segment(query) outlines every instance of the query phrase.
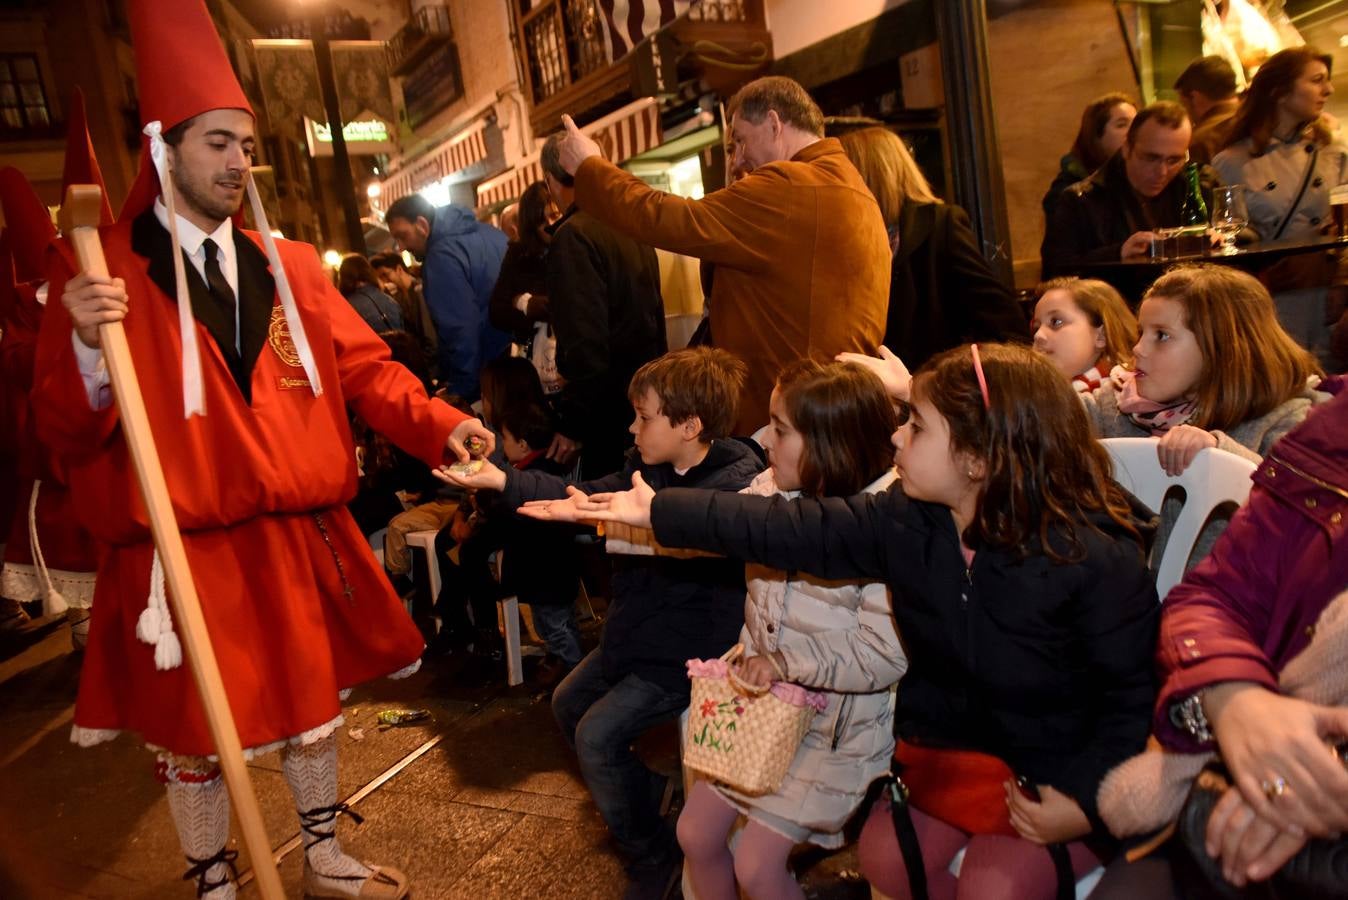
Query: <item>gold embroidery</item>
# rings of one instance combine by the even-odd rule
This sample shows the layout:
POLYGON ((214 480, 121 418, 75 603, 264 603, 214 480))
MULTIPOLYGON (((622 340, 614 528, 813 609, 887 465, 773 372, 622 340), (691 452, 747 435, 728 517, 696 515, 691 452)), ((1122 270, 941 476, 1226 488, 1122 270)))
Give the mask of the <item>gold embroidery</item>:
POLYGON ((274 306, 268 328, 268 342, 281 361, 286 365, 297 368, 302 365, 295 345, 292 339, 283 309, 279 304, 274 306))
POLYGON ((286 390, 292 390, 312 387, 310 380, 306 377, 296 377, 278 376, 277 381, 279 389, 286 390))

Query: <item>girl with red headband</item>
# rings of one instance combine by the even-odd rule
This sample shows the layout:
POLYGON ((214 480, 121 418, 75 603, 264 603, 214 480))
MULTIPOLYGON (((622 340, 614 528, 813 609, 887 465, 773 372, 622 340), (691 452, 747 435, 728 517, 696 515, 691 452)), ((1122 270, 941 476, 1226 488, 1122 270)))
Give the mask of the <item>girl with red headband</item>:
POLYGON ((888 583, 909 666, 897 694, 897 780, 872 809, 859 844, 863 873, 889 897, 1053 897, 1056 886, 1095 866, 1107 834, 1096 812, 1095 793, 1107 770, 1145 745, 1155 691, 1152 663, 1160 607, 1143 556, 1142 526, 1116 483, 1075 391, 1048 360, 1026 347, 976 344, 937 355, 913 378, 894 385, 911 416, 893 435, 900 484, 885 492, 850 497, 762 497, 683 490, 652 491, 638 479, 628 492, 590 497, 580 515, 652 527, 661 545, 696 548, 827 578, 878 578, 888 583), (963 850, 961 875, 950 874, 951 862, 963 850))

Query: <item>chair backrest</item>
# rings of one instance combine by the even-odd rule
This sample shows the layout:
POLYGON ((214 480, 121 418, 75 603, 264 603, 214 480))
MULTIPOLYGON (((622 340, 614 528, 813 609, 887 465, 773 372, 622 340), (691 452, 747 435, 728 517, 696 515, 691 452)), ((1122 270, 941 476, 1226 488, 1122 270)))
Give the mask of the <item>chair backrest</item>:
POLYGON ((763 439, 771 425, 767 424, 757 429, 749 438, 762 447, 763 445, 763 439))
POLYGON ((1163 600, 1171 588, 1182 579, 1186 564, 1202 529, 1214 509, 1226 503, 1245 504, 1252 486, 1251 477, 1257 466, 1246 459, 1218 449, 1201 449, 1187 469, 1178 477, 1168 476, 1160 466, 1156 438, 1111 438, 1100 441, 1112 458, 1116 481, 1149 507, 1159 512, 1166 494, 1172 487, 1180 486, 1186 498, 1181 512, 1174 525, 1157 568, 1157 595, 1163 600))

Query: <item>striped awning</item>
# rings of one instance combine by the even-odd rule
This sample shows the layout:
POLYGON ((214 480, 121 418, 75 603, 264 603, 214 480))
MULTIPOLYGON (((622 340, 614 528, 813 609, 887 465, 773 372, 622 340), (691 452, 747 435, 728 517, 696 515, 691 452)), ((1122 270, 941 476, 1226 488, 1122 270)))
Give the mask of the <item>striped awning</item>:
MULTIPOLYGON (((655 98, 647 97, 636 101, 582 128, 583 132, 593 138, 600 146, 607 160, 617 164, 659 145, 662 139, 662 134, 658 103, 655 98)), ((544 178, 538 152, 518 163, 515 167, 480 184, 477 188, 478 205, 483 208, 517 199, 530 184, 544 178)))
POLYGON ((414 158, 381 183, 381 197, 385 206, 405 196, 415 193, 425 187, 487 158, 488 152, 485 136, 487 120, 480 120, 429 151, 414 158))

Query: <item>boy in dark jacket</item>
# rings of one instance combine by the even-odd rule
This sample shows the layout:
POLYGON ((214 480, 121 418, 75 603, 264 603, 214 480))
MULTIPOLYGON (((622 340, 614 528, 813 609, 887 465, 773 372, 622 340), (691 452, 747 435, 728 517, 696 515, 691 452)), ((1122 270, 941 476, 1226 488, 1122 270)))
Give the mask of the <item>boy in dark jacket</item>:
MULTIPOLYGON (((742 626, 745 590, 743 564, 730 558, 615 557, 611 607, 600 645, 559 685, 553 696, 553 710, 566 738, 576 750, 582 775, 626 862, 631 881, 626 898, 660 897, 678 869, 679 855, 672 831, 661 819, 659 808, 667 779, 649 770, 632 751, 633 740, 653 726, 676 718, 690 702, 685 663, 690 658, 716 658, 733 644, 742 626)), ((636 442, 622 471, 574 486, 584 494, 625 490, 636 471, 654 488, 691 487, 736 491, 746 487, 763 465, 745 444, 729 439, 745 375, 745 365, 723 350, 696 348, 672 352, 639 368, 627 391, 636 415, 630 427, 636 442)), ((514 508, 531 499, 569 503, 567 482, 535 471, 501 470, 487 463, 477 475, 455 479, 464 486, 502 490, 505 502, 514 508)))
MULTIPOLYGON (((581 661, 582 649, 573 607, 579 588, 579 560, 573 539, 580 529, 561 527, 516 515, 511 508, 483 502, 481 511, 461 511, 436 539, 443 588, 436 608, 445 625, 436 640, 435 652, 451 652, 473 642, 477 656, 494 661, 478 673, 482 678, 492 677, 504 654, 496 623, 496 601, 512 594, 531 608, 535 624, 551 656, 535 674, 536 686, 550 688, 581 661), (489 556, 499 550, 503 556, 499 584, 490 570, 489 556), (447 551, 458 543, 459 563, 452 562, 447 551), (471 606, 476 627, 467 618, 467 607, 471 606)), ((493 417, 499 432, 498 446, 512 469, 560 477, 570 470, 545 456, 556 430, 552 418, 542 403, 516 402, 493 417)))

